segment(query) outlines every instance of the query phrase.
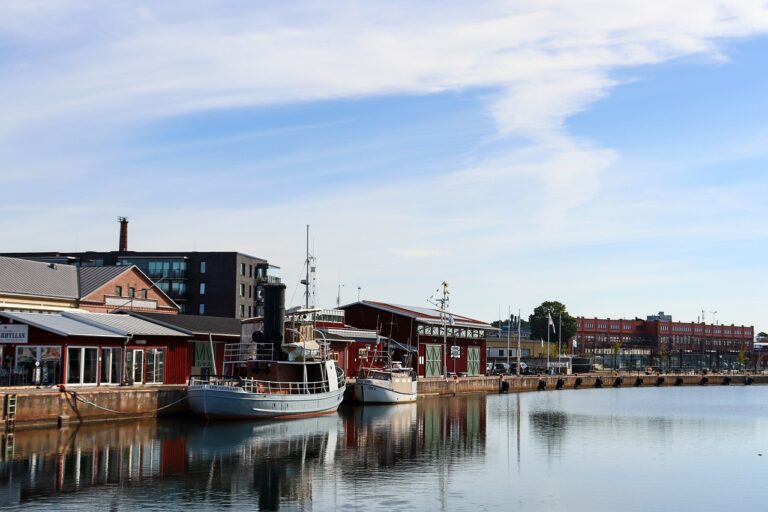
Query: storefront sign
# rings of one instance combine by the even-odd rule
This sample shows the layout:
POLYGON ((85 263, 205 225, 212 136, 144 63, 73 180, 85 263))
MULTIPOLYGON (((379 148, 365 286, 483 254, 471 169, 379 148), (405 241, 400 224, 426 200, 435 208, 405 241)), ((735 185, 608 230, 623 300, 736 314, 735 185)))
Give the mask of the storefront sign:
POLYGON ((0 327, 0 343, 8 343, 19 344, 28 343, 28 331, 29 327, 28 325, 12 324, 2 324, 0 327))

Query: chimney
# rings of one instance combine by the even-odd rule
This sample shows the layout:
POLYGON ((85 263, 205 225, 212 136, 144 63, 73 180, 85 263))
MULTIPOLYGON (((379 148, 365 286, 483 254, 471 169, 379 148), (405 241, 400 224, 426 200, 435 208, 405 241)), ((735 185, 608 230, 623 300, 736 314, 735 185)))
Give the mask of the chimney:
POLYGON ((118 217, 118 221, 120 225, 119 252, 126 252, 128 249, 128 217, 118 217))

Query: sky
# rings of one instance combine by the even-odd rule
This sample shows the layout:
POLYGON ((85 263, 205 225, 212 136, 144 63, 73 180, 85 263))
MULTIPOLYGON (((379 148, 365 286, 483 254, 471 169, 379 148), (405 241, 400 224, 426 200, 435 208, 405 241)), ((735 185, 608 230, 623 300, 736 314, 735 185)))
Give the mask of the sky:
POLYGON ((362 298, 424 307, 443 281, 448 281, 453 312, 490 321, 519 309, 525 317, 544 300, 560 300, 574 316, 640 318, 662 310, 679 320, 744 324, 768 331, 767 259, 768 249, 768 98, 768 2, 760 0, 620 0, 301 2, 170 0, 166 2, 5 0, 0 5, 0 252, 117 250, 118 216, 130 217, 130 250, 237 251, 265 258, 279 267, 290 303, 298 305, 307 223, 317 267, 317 304, 328 307, 362 298))

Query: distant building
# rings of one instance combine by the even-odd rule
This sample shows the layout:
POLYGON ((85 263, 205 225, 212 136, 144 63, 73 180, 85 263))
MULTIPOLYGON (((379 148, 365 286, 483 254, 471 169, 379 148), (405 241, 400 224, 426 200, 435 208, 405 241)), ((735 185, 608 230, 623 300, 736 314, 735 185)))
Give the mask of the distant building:
POLYGON ((345 310, 347 324, 356 327, 374 330, 394 340, 403 363, 416 369, 420 377, 439 378, 443 376, 445 364, 448 373, 475 376, 485 374, 486 356, 486 332, 496 329, 487 323, 452 313, 443 319, 439 310, 371 301, 362 301, 341 307, 345 310), (444 335, 448 339, 444 345, 444 335))
POLYGON ((241 319, 263 315, 263 285, 269 282, 279 282, 279 278, 271 274, 277 267, 271 266, 266 260, 238 252, 154 251, 128 251, 128 219, 120 218, 119 251, 50 252, 7 253, 6 256, 62 265, 66 264, 81 267, 126 266, 135 265, 177 304, 182 314, 228 317, 241 319))
POLYGON ((578 329, 571 341, 577 353, 594 357, 606 366, 614 368, 640 368, 652 366, 661 366, 686 369, 709 369, 722 370, 735 368, 743 357, 754 350, 754 328, 750 326, 707 324, 703 322, 673 322, 671 315, 660 314, 648 316, 646 320, 638 319, 631 320, 621 319, 577 317, 578 329))

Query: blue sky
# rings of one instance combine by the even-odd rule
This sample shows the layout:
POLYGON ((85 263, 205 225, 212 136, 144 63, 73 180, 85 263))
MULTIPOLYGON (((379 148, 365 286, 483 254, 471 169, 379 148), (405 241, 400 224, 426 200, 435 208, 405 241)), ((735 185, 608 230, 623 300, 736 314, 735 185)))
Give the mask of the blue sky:
POLYGON ((717 320, 768 329, 765 258, 768 242, 767 102, 768 3, 747 1, 676 0, 659 7, 637 0, 434 2, 279 3, 168 1, 159 6, 140 2, 13 0, 0 4, 0 175, 3 191, 3 251, 115 249, 118 215, 131 218, 130 247, 137 250, 236 250, 267 258, 281 267, 289 298, 298 303, 305 225, 311 224, 318 265, 318 301, 333 306, 340 281, 343 303, 356 299, 358 285, 364 298, 422 306, 443 280, 450 282, 454 311, 491 321, 509 306, 526 314, 542 300, 561 299, 572 314, 633 318, 664 310, 680 320, 695 320, 702 310, 718 311, 717 320))

